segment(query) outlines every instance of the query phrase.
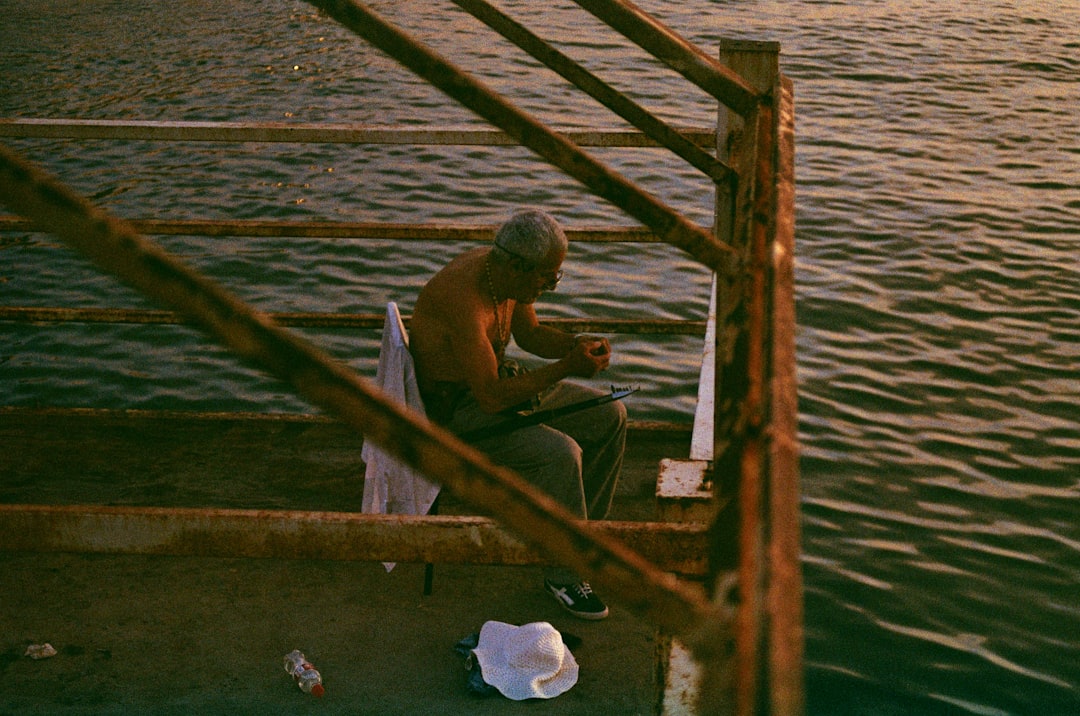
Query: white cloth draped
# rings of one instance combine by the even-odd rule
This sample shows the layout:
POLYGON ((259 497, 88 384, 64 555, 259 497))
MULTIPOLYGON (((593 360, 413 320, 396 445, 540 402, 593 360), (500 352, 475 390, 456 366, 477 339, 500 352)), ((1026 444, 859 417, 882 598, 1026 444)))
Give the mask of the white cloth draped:
MULTIPOLYGON (((439 492, 439 485, 428 480, 421 474, 396 459, 373 443, 365 440, 360 454, 366 465, 362 512, 376 514, 405 514, 418 515, 427 514, 439 492)), ((376 382, 384 392, 412 409, 423 413, 424 409, 408 344, 408 337, 396 303, 389 301, 384 326, 376 382)), ((388 571, 393 567, 393 563, 385 563, 388 571)))

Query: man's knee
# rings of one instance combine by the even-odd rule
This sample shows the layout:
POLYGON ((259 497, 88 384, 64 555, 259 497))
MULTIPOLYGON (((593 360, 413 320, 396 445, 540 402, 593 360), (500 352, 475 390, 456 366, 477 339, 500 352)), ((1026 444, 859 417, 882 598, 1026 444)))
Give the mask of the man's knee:
POLYGON ((621 427, 625 427, 627 420, 627 410, 625 404, 620 401, 615 401, 610 405, 614 406, 615 414, 615 420, 621 427))
POLYGON ((614 401, 605 405, 604 423, 607 427, 607 432, 614 434, 625 432, 628 420, 626 406, 620 401, 614 401))
POLYGON ((563 433, 558 433, 557 438, 550 440, 548 456, 554 466, 555 464, 560 472, 575 472, 580 477, 583 463, 583 453, 579 444, 571 437, 563 433))

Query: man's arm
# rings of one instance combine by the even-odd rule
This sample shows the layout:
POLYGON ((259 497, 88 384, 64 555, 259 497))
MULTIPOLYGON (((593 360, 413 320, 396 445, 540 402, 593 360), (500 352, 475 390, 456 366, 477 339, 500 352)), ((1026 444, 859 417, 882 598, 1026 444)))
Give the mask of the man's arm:
MULTIPOLYGON (((608 366, 611 352, 592 354, 599 348, 606 345, 606 341, 577 341, 572 334, 539 326, 531 307, 522 305, 527 325, 535 323, 525 334, 525 345, 520 342, 517 325, 514 329, 514 335, 522 349, 533 352, 529 347, 538 348, 547 353, 534 353, 543 357, 556 358, 553 362, 511 378, 499 379, 497 359, 487 336, 487 328, 480 313, 474 313, 472 319, 457 319, 458 328, 452 341, 470 388, 481 408, 490 413, 500 412, 526 401, 566 377, 591 377, 608 366)), ((514 324, 519 322, 519 311, 515 311, 514 324)), ((457 312, 459 317, 470 312, 457 312)))
POLYGON ((584 342, 591 344, 587 351, 597 357, 611 352, 610 345, 605 337, 586 335, 575 335, 540 323, 531 304, 519 304, 515 309, 512 325, 513 336, 519 347, 532 354, 543 358, 558 359, 565 357, 578 345, 584 342))
MULTIPOLYGON (((610 355, 611 347, 607 339, 602 336, 574 335, 550 326, 543 325, 537 317, 536 311, 529 305, 521 305, 514 311, 513 332, 517 344, 523 350, 547 359, 560 359, 582 343, 591 343, 588 352, 595 356, 610 355)), ((599 370, 607 367, 607 361, 599 370)))

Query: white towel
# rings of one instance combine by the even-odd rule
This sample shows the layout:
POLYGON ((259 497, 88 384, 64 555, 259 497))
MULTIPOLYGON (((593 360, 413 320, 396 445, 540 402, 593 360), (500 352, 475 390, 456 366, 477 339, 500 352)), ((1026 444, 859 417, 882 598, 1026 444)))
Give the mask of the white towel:
MULTIPOLYGON (((408 466, 400 462, 373 443, 365 440, 360 455, 366 466, 362 512, 377 514, 427 514, 439 491, 439 486, 408 466)), ((408 348, 408 337, 396 304, 389 301, 384 326, 376 382, 384 392, 416 411, 424 412, 411 355, 408 348)), ((384 563, 388 571, 393 568, 394 563, 384 563)))

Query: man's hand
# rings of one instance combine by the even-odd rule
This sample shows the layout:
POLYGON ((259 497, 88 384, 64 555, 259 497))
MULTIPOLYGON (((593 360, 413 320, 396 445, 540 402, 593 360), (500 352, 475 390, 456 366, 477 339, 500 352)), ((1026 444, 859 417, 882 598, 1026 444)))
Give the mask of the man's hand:
POLYGON ((576 337, 574 347, 566 357, 570 374, 577 377, 590 378, 609 366, 611 354, 610 343, 603 337, 581 335, 576 337))
POLYGON ((582 343, 600 344, 600 346, 595 346, 591 351, 593 355, 603 355, 611 352, 610 344, 605 337, 585 334, 580 334, 575 336, 575 346, 582 343))

